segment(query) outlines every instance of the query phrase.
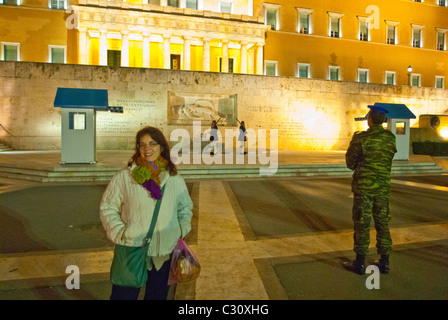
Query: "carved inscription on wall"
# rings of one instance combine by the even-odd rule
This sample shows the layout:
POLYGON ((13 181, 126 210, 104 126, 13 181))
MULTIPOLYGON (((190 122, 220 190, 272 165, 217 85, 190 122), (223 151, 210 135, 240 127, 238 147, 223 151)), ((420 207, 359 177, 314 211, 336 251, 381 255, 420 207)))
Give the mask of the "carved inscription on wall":
POLYGON ((114 105, 123 107, 123 113, 97 112, 97 132, 99 136, 135 136, 136 132, 141 129, 144 125, 152 124, 155 118, 156 102, 155 100, 134 99, 117 99, 114 105))

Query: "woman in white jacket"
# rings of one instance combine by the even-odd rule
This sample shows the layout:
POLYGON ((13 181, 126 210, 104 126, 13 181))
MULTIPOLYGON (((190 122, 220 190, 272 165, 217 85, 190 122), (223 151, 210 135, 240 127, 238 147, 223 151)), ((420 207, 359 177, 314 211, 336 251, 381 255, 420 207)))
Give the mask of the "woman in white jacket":
MULTIPOLYGON (((191 221, 193 204, 189 195, 185 182, 181 176, 177 174, 177 170, 170 158, 169 145, 162 132, 155 127, 145 127, 137 133, 135 153, 130 160, 127 167, 121 170, 113 177, 104 193, 100 206, 100 218, 110 240, 116 244, 131 246, 141 246, 145 244, 147 234, 151 222, 156 200, 161 198, 160 190, 165 184, 165 188, 157 222, 147 255, 148 278, 146 285, 145 299, 163 300, 167 298, 170 263, 170 256, 179 238, 187 235, 191 228, 191 221)), ((110 300, 137 299, 141 288, 126 287, 113 285, 110 300)))

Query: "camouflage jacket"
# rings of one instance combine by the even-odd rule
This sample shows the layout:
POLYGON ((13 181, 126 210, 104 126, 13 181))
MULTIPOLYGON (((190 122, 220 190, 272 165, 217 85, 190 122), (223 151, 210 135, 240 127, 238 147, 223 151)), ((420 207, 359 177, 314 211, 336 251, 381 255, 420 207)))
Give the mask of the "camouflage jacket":
POLYGON ((355 193, 390 193, 390 175, 393 157, 396 152, 396 138, 392 132, 383 128, 382 125, 371 126, 367 131, 356 132, 351 140, 350 145, 346 153, 346 164, 349 169, 354 170, 352 185, 352 191, 355 193))

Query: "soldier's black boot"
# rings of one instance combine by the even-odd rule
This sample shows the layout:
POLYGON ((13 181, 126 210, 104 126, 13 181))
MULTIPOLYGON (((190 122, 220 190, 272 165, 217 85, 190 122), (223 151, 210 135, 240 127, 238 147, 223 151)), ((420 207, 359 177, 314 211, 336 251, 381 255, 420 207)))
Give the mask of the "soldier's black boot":
POLYGON ((375 265, 378 266, 379 269, 382 274, 388 274, 390 270, 389 263, 389 255, 381 255, 381 256, 380 260, 375 262, 375 265))
POLYGON ((357 254, 356 256, 356 260, 355 260, 351 262, 344 262, 343 264, 344 268, 350 271, 360 275, 364 275, 365 273, 365 256, 360 254, 357 254))

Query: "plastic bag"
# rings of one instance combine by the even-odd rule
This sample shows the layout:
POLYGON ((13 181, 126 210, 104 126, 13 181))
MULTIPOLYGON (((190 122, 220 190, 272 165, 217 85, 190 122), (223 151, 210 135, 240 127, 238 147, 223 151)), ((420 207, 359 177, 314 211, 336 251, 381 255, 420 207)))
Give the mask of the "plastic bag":
POLYGON ((180 238, 177 243, 173 251, 172 255, 168 285, 195 280, 199 275, 201 267, 197 258, 193 251, 189 247, 184 240, 180 238))

